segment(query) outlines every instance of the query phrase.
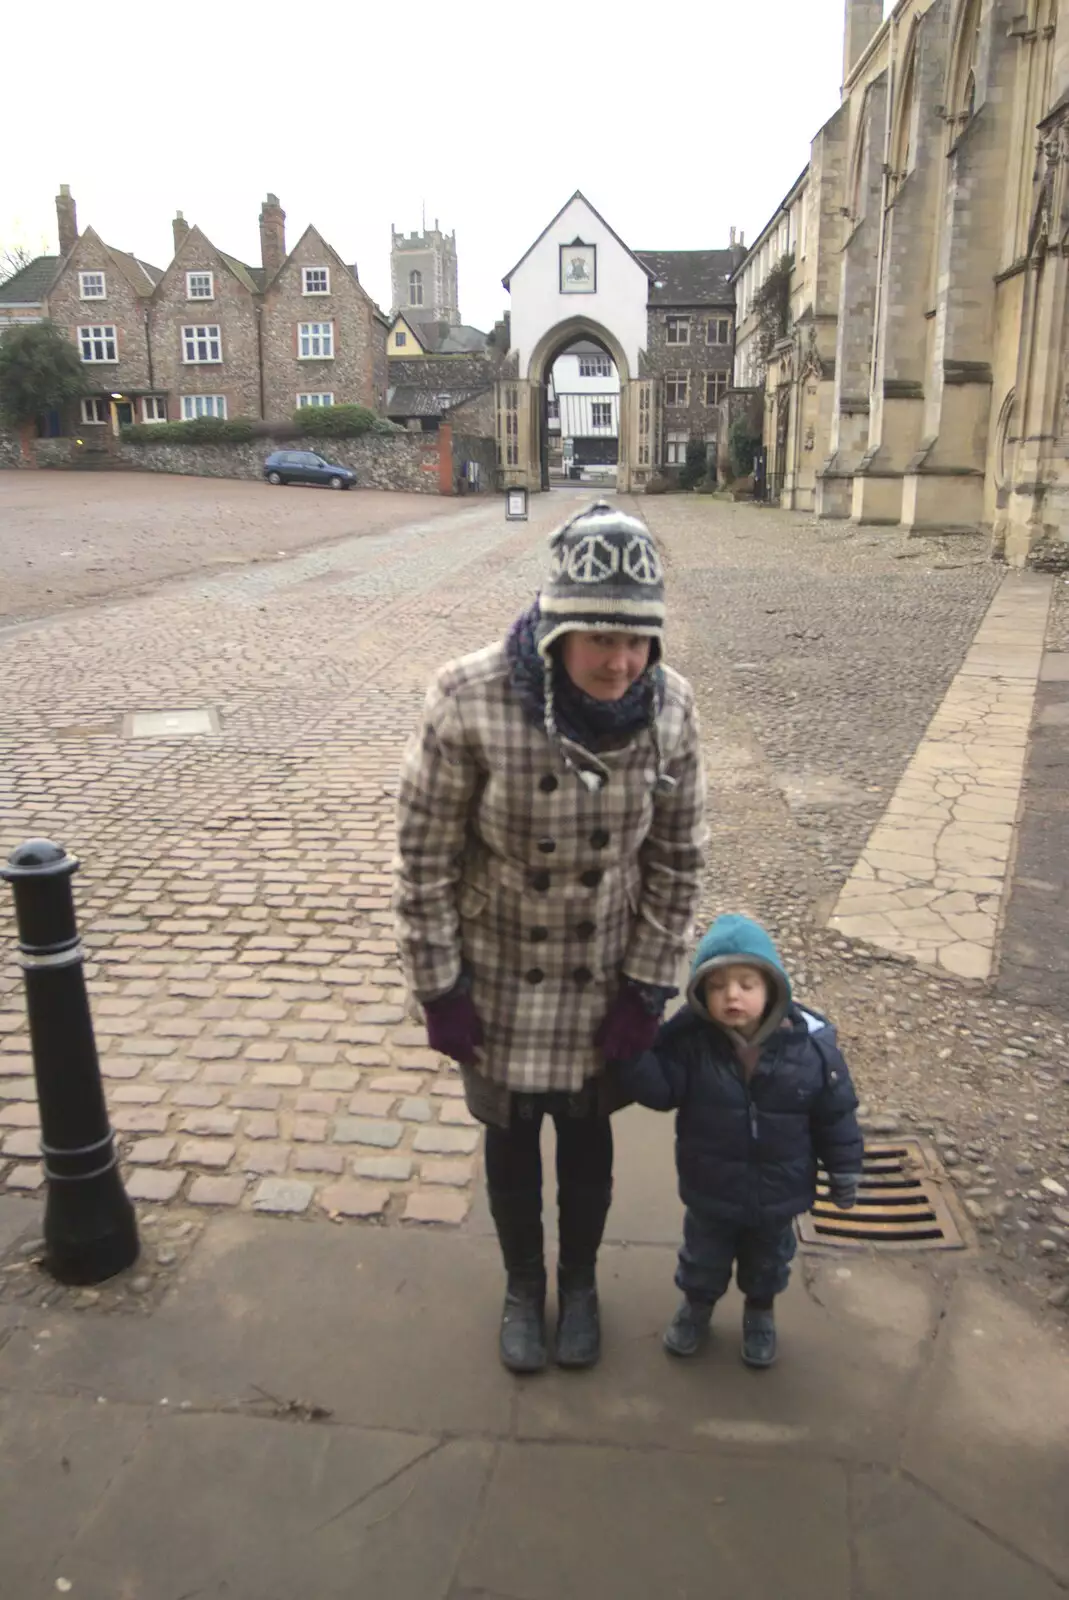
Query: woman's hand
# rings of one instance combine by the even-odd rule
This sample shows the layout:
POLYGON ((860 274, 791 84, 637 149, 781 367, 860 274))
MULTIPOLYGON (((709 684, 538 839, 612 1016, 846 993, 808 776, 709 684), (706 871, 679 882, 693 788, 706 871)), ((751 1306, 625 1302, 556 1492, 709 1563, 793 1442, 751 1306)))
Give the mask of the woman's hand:
POLYGON ((446 994, 424 1005, 429 1046, 462 1066, 471 1067, 476 1064, 476 1052, 484 1042, 482 1023, 467 987, 458 986, 446 994))
POLYGON ((660 1023, 659 1016, 652 1013, 640 992, 625 981, 594 1036, 606 1063, 633 1059, 652 1047, 656 1038, 660 1023))

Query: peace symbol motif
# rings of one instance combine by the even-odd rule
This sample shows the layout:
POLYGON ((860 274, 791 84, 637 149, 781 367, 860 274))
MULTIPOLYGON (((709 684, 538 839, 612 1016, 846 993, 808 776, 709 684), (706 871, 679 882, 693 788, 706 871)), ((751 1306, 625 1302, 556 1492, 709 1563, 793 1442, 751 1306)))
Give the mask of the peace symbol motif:
POLYGON ((648 539, 636 535, 629 540, 622 553, 622 564, 625 574, 638 584, 655 585, 662 580, 662 569, 660 559, 655 548, 648 539))
POLYGON ((567 564, 568 575, 573 582, 584 584, 599 583, 610 577, 619 569, 619 550, 600 535, 592 534, 583 537, 573 548, 569 554, 567 564))

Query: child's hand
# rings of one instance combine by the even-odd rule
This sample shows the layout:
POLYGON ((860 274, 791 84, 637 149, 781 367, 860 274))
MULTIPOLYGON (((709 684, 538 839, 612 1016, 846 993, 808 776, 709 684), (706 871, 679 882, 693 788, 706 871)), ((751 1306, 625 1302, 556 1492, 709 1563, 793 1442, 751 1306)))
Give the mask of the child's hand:
POLYGON ((838 1209, 845 1210, 853 1209, 857 1202, 860 1180, 860 1174, 836 1174, 830 1178, 831 1197, 834 1204, 838 1209))

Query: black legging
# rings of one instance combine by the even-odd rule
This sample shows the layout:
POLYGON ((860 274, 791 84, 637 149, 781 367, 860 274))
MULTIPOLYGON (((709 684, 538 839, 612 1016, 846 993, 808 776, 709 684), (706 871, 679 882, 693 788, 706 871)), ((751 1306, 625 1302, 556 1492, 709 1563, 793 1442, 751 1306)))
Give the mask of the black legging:
POLYGON ((485 1144, 485 1157, 488 1187, 496 1192, 541 1191, 542 1179, 540 1132, 544 1115, 552 1116, 556 1131, 556 1169, 559 1189, 611 1184, 613 1161, 613 1136, 609 1117, 599 1113, 596 1094, 553 1092, 538 1094, 513 1094, 510 1127, 487 1126, 485 1144))

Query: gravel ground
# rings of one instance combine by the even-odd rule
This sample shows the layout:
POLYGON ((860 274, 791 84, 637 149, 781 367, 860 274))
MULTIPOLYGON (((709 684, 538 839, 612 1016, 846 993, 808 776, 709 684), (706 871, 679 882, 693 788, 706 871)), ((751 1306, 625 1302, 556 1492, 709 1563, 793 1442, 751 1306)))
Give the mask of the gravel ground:
POLYGON ((166 579, 215 568, 239 567, 359 534, 377 534, 417 521, 432 521, 455 510, 455 504, 439 497, 366 490, 338 494, 312 489, 272 489, 266 484, 135 473, 0 471, 0 527, 2 531, 3 581, 0 591, 0 618, 34 616, 143 589, 166 579))

